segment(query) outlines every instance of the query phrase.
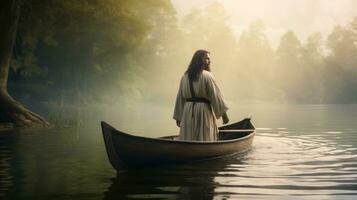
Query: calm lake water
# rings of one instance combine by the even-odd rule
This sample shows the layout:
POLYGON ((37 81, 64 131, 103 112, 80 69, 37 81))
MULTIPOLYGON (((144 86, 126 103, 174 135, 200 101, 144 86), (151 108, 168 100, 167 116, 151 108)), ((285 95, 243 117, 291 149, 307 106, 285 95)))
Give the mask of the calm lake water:
POLYGON ((245 116, 252 115, 252 122, 257 126, 257 133, 251 150, 244 154, 233 157, 197 163, 125 172, 117 174, 108 161, 99 127, 100 118, 106 120, 125 131, 152 137, 170 134, 178 131, 171 119, 171 110, 158 108, 153 106, 145 112, 128 112, 123 115, 117 114, 110 115, 105 113, 79 113, 87 124, 82 123, 79 128, 54 128, 47 130, 21 130, 0 133, 0 199, 320 199, 357 199, 357 105, 242 105, 235 109, 231 109, 229 113, 232 122, 238 121, 245 116))

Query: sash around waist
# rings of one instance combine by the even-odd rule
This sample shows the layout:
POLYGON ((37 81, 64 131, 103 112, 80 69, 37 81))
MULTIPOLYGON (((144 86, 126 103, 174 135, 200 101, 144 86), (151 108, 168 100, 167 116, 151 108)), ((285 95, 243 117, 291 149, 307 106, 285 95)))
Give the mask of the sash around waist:
POLYGON ((193 103, 197 102, 200 102, 210 104, 210 101, 208 99, 201 97, 196 97, 192 98, 187 98, 186 101, 189 102, 195 102, 193 103))

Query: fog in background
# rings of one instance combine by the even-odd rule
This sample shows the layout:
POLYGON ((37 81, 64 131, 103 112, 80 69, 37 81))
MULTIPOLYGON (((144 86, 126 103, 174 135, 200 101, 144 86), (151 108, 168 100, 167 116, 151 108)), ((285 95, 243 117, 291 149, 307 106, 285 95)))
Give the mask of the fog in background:
MULTIPOLYGON (((198 49, 208 49, 211 53, 211 69, 231 109, 236 110, 246 104, 302 104, 357 103, 357 17, 355 1, 244 1, 183 1, 175 0, 119 1, 109 0, 88 2, 81 0, 75 2, 53 0, 41 4, 30 1, 24 2, 9 78, 9 92, 31 107, 57 107, 51 118, 56 119, 62 109, 75 110, 93 108, 106 111, 97 116, 113 121, 130 119, 134 116, 144 116, 144 122, 155 116, 161 116, 171 122, 172 112, 180 78, 185 71, 194 52, 198 49)), ((77 112, 74 116, 85 115, 77 112)))
POLYGON ((250 23, 258 19, 262 19, 266 26, 266 34, 270 41, 272 46, 276 48, 282 35, 289 29, 293 30, 302 41, 305 41, 309 35, 314 32, 320 32, 325 39, 335 26, 340 25, 345 25, 350 22, 353 17, 357 15, 357 2, 353 0, 294 0, 253 0, 249 1, 245 0, 203 0, 189 1, 171 0, 177 11, 179 21, 193 9, 201 9, 215 2, 219 2, 224 8, 229 16, 227 23, 238 38, 244 29, 248 28, 250 23))

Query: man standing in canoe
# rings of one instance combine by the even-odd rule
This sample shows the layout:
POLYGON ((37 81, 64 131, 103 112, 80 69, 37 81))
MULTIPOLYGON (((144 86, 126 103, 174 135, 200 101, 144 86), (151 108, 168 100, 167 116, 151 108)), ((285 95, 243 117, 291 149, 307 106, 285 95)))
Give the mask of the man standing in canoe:
POLYGON ((228 109, 219 89, 212 74, 210 72, 210 53, 205 50, 197 50, 193 56, 188 68, 183 76, 182 76, 176 100, 173 119, 174 118, 177 124, 180 128, 180 134, 179 139, 182 140, 205 141, 213 141, 217 140, 218 129, 216 119, 222 118, 224 124, 228 123, 229 119, 226 113, 228 109))

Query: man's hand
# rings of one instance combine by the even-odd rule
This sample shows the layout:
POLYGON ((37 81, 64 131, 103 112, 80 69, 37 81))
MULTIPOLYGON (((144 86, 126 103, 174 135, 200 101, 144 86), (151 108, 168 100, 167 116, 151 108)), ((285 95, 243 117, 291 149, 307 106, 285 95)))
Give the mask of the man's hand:
POLYGON ((176 124, 179 128, 180 126, 180 121, 176 120, 176 124))
POLYGON ((226 113, 225 112, 222 116, 222 118, 223 124, 227 124, 229 121, 229 119, 226 113))

